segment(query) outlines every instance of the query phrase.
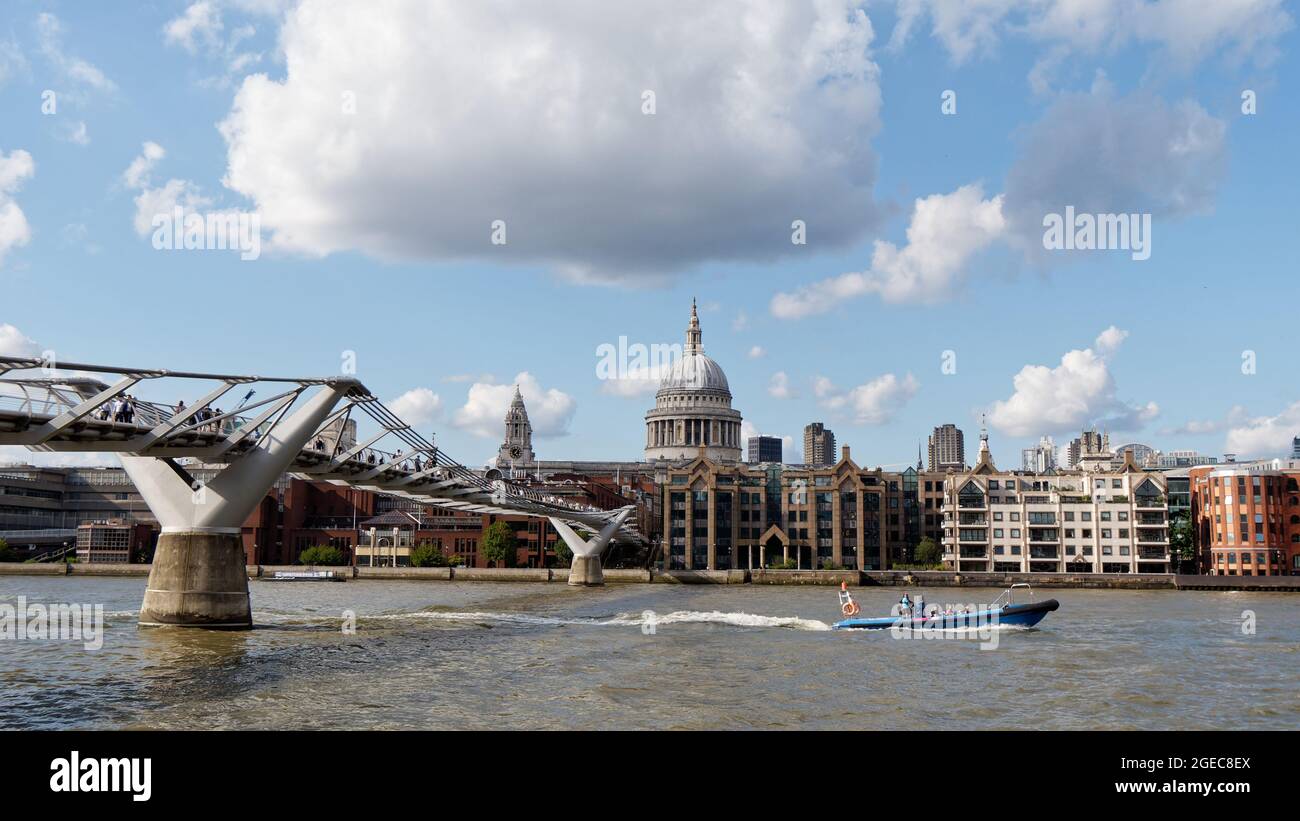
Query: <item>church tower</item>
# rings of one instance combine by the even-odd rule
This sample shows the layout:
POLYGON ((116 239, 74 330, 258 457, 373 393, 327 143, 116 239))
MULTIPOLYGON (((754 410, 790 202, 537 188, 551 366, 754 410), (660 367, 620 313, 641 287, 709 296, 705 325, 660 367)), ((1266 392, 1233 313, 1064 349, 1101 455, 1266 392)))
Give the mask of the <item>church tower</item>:
POLYGON ((513 400, 505 418, 505 439, 499 450, 495 466, 504 469, 534 464, 536 460, 531 443, 532 429, 521 393, 516 385, 513 400))

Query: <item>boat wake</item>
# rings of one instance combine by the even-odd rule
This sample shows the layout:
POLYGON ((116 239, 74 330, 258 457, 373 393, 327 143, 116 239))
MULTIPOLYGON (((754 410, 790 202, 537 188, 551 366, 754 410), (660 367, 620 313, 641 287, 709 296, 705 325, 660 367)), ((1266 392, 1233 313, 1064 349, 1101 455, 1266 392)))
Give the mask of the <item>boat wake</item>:
POLYGON ((391 614, 367 617, 361 620, 428 620, 493 625, 546 626, 636 627, 651 626, 658 627, 676 624, 713 624, 745 628, 778 628, 813 631, 829 631, 831 626, 824 622, 796 617, 777 617, 738 612, 704 611, 677 611, 661 614, 650 611, 639 613, 621 613, 609 618, 556 617, 516 613, 477 611, 422 611, 413 613, 391 614))

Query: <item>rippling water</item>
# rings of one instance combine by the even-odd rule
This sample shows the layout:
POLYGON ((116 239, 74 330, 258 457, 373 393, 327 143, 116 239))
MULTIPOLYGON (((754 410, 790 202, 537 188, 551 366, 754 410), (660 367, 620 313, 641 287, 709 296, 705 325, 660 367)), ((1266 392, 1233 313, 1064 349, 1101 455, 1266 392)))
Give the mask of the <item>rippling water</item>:
MULTIPOLYGON (((333 584, 252 582, 255 630, 241 633, 136 628, 145 579, 0 578, 0 602, 33 601, 103 604, 107 622, 102 649, 87 652, 78 641, 0 641, 0 728, 676 728, 1085 729, 1300 728, 1300 596, 1289 594, 1062 590, 1038 592, 1062 603, 1037 629, 1000 631, 997 650, 982 650, 978 640, 898 640, 885 633, 828 631, 839 610, 831 588, 641 585, 576 590, 563 585, 362 581, 333 584), (1256 614, 1257 634, 1242 635, 1243 610, 1256 614), (356 613, 356 633, 341 630, 346 610, 356 613), (643 613, 655 613, 652 631, 643 613)), ((899 591, 868 588, 853 592, 865 614, 886 614, 899 591)), ((931 603, 985 602, 998 591, 926 590, 931 603)))

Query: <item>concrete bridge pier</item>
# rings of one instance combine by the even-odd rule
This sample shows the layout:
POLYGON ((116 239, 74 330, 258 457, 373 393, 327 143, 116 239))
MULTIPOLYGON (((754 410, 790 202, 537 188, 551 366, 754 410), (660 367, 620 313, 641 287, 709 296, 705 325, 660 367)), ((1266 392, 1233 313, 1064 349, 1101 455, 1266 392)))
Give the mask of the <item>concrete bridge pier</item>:
POLYGON ((589 540, 583 539, 566 523, 554 517, 550 517, 550 522, 573 553, 568 584, 578 586, 599 586, 604 584, 601 555, 614 535, 632 512, 632 508, 625 508, 598 533, 589 540))
POLYGON ((123 466, 162 527, 139 618, 141 626, 171 626, 250 630, 252 622, 242 530, 244 522, 330 414, 335 405, 357 383, 342 378, 322 388, 290 416, 279 421, 255 447, 235 458, 207 484, 200 483, 173 459, 122 454, 123 466))

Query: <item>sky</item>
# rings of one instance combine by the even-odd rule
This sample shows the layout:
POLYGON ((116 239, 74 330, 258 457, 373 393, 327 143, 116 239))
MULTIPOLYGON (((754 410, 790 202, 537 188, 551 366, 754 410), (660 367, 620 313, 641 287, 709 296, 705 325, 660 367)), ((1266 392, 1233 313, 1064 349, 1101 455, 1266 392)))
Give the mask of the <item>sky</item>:
POLYGON ((291 376, 333 375, 351 360, 368 387, 460 461, 481 465, 495 455, 514 384, 522 387, 540 459, 639 459, 657 371, 634 360, 601 369, 603 346, 682 344, 692 300, 698 300, 706 352, 724 367, 747 432, 787 437, 787 461, 798 461, 804 424, 823 420, 864 465, 910 465, 932 427, 951 421, 966 430, 970 460, 983 418, 996 461, 1009 466, 1044 434, 1063 445, 1087 425, 1105 427, 1113 441, 1248 457, 1285 456, 1300 428, 1300 393, 1293 344, 1298 299, 1295 135, 1300 129, 1294 10, 1278 0, 1055 0, 659 3, 634 9, 602 2, 344 2, 249 0, 116 4, 10 0, 0 11, 0 352, 103 364, 291 376), (1050 216, 1134 215, 1129 242, 1096 249, 1048 242, 1050 216), (240 248, 168 247, 177 208, 181 218, 243 225, 240 248))

